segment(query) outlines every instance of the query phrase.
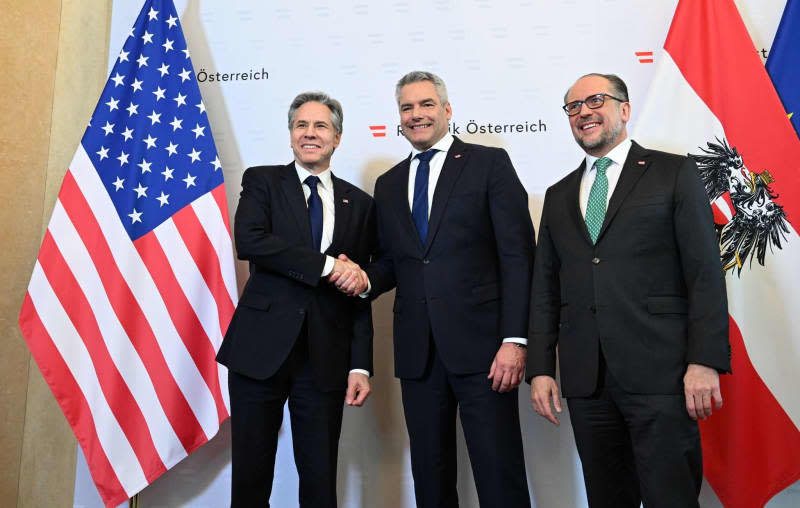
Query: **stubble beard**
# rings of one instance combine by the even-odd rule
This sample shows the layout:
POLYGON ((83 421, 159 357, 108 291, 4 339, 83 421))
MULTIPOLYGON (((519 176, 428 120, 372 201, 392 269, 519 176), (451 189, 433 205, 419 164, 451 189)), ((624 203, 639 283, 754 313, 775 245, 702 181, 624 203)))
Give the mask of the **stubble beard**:
POLYGON ((618 139, 623 127, 623 123, 618 121, 611 130, 604 133, 594 141, 587 141, 583 138, 575 136, 575 138, 580 147, 585 151, 595 150, 612 147, 617 139, 618 139))

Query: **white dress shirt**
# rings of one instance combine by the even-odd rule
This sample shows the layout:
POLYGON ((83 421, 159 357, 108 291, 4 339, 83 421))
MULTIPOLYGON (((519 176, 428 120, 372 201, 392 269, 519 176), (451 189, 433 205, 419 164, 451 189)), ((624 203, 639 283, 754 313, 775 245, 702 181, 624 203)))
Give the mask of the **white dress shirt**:
MULTIPOLYGON (((449 132, 430 148, 438 150, 433 156, 429 163, 428 194, 428 218, 430 215, 435 189, 445 160, 448 152, 453 142, 454 138, 449 132)), ((415 183, 418 165, 420 161, 415 156, 423 151, 412 147, 408 183, 408 196, 409 210, 413 209, 413 202, 415 183)), ((504 343, 508 342, 515 343, 522 345, 527 345, 527 338, 517 337, 510 337, 502 339, 504 343)))
MULTIPOLYGON (((333 236, 335 217, 334 193, 330 167, 316 175, 320 180, 316 187, 322 203, 323 217, 323 225, 320 252, 325 252, 332 242, 333 236)), ((311 193, 310 187, 305 183, 305 179, 312 173, 303 167, 299 162, 295 161, 295 165, 298 177, 304 194, 306 204, 308 207, 308 199, 311 193)), ((326 258, 321 277, 325 277, 331 273, 334 267, 334 258, 326 255, 326 258)), ((349 373, 360 373, 369 377, 369 372, 363 369, 351 369, 349 373)))
MULTIPOLYGON (((612 160, 612 162, 606 170, 606 175, 608 182, 608 190, 606 198, 606 207, 607 207, 620 176, 622 168, 627 158, 632 143, 630 139, 626 138, 604 156, 612 160)), ((594 164, 598 157, 586 154, 586 167, 584 171, 580 187, 579 202, 581 214, 585 219, 586 210, 588 203, 589 195, 597 174, 594 164)))
MULTIPOLYGON (((433 156, 429 162, 428 197, 428 217, 430 217, 430 213, 432 206, 432 202, 435 190, 447 153, 453 142, 454 138, 450 133, 446 133, 446 135, 430 148, 438 150, 433 156)), ((412 147, 408 185, 408 194, 409 210, 413 209, 413 201, 415 184, 417 169, 420 162, 416 157, 422 151, 412 147)))
MULTIPOLYGON (((335 218, 334 193, 330 167, 316 175, 320 180, 317 186, 318 193, 322 202, 323 220, 323 227, 320 248, 320 252, 325 252, 332 242, 335 218)), ((313 174, 303 167, 299 162, 295 161, 296 170, 304 195, 306 204, 308 207, 308 201, 311 191, 304 179, 313 174)), ((334 265, 334 258, 327 255, 321 276, 324 277, 332 272, 334 265)))

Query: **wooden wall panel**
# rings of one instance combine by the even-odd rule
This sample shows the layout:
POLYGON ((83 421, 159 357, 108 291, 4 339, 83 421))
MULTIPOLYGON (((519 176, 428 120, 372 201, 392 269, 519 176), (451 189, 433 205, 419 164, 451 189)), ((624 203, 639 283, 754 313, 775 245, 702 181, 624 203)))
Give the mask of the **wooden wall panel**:
POLYGON ((24 2, 1 0, 0 5, 0 91, 0 204, 0 285, 5 293, 0 300, 0 339, 3 353, 0 357, 0 412, 4 417, 0 422, 0 505, 21 507, 72 507, 76 441, 35 363, 31 359, 17 326, 17 318, 37 252, 63 175, 70 161, 106 78, 111 0, 28 0, 24 2))

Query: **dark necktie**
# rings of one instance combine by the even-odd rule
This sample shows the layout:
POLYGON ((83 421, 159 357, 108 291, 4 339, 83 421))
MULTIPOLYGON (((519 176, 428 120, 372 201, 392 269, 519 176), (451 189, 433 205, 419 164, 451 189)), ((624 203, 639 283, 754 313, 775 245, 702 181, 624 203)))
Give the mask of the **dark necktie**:
POLYGON ((412 205, 412 216, 419 235, 424 245, 426 240, 428 227, 428 184, 430 169, 430 160, 438 150, 434 149, 430 149, 415 155, 419 162, 416 172, 412 205))
POLYGON ((317 184, 321 181, 316 175, 310 175, 303 181, 310 188, 310 194, 307 202, 311 228, 313 245, 316 250, 320 250, 322 236, 323 222, 323 215, 321 198, 318 193, 317 184))

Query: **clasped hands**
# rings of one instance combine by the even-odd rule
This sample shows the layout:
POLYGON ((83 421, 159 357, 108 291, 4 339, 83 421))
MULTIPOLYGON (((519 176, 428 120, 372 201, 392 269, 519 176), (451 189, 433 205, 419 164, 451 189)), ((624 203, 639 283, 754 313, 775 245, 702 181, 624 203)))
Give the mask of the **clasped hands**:
POLYGON ((350 296, 356 296, 365 292, 368 287, 368 276, 360 266, 351 260, 344 254, 340 254, 334 263, 334 268, 328 277, 328 281, 336 286, 338 290, 350 296))

